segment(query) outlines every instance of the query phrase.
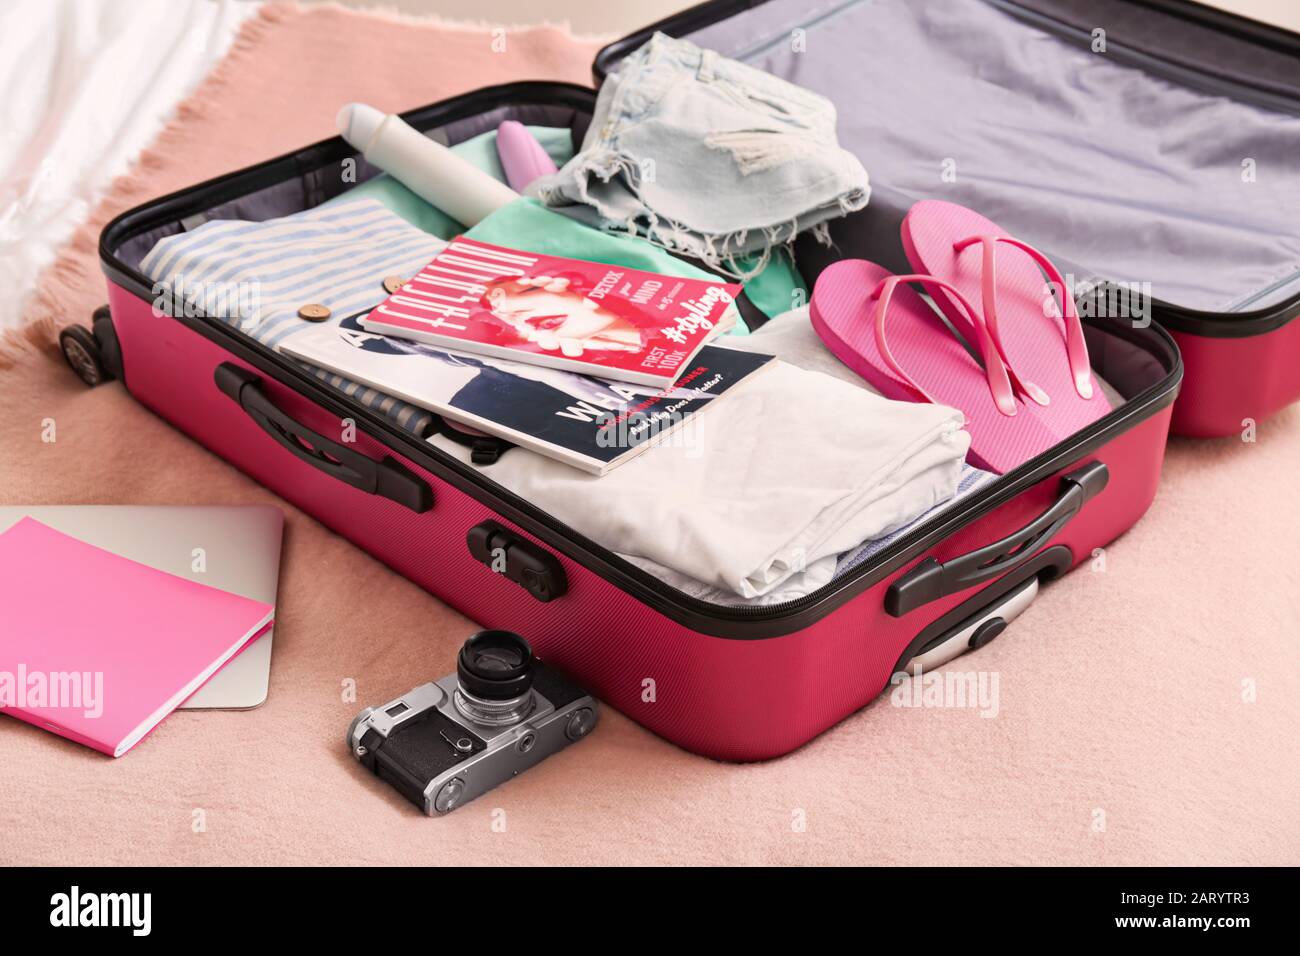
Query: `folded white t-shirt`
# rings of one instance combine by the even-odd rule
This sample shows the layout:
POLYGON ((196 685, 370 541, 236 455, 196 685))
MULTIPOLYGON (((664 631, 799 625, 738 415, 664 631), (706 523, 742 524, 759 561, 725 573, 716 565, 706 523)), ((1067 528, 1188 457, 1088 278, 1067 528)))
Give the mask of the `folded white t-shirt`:
MULTIPOLYGON (((828 584, 846 570, 845 557, 877 550, 872 543, 887 543, 923 517, 950 504, 959 497, 963 481, 969 481, 972 472, 991 478, 995 477, 963 465, 952 495, 945 494, 948 474, 942 473, 936 483, 921 478, 921 484, 933 488, 939 498, 930 510, 866 540, 855 543, 846 554, 828 554, 809 562, 804 570, 790 575, 780 585, 752 598, 744 598, 733 590, 703 583, 648 559, 624 554, 625 559, 693 597, 719 604, 777 605, 801 598, 828 584)), ((811 325, 809 309, 805 306, 776 316, 746 337, 723 336, 715 344, 739 350, 773 355, 804 370, 823 373, 876 395, 877 391, 830 352, 811 325)))
MULTIPOLYGON (((944 406, 890 401, 838 378, 776 360, 697 417, 690 442, 676 447, 671 441, 649 449, 603 476, 593 476, 522 449, 513 449, 482 473, 607 548, 674 573, 689 588, 720 588, 747 600, 771 593, 792 577, 829 562, 828 581, 838 554, 903 525, 954 494, 969 441, 960 411, 944 406)), ((468 460, 469 450, 438 435, 429 440, 461 460, 468 460)))

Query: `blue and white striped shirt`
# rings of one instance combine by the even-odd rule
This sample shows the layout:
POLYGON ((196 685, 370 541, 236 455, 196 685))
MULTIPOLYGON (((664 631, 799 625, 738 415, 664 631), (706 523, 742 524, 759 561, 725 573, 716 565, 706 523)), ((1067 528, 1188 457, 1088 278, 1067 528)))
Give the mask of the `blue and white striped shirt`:
MULTIPOLYGON (((444 241, 413 226, 375 200, 358 199, 262 222, 217 219, 184 233, 162 238, 142 260, 141 270, 156 282, 165 283, 179 301, 236 326, 263 344, 276 349, 287 337, 311 324, 297 316, 302 305, 317 304, 330 308, 332 324, 369 311, 390 295, 382 283, 387 275, 412 276, 446 246, 444 241)), ((422 436, 433 419, 431 413, 324 369, 300 363, 324 382, 395 420, 402 427, 422 436)))

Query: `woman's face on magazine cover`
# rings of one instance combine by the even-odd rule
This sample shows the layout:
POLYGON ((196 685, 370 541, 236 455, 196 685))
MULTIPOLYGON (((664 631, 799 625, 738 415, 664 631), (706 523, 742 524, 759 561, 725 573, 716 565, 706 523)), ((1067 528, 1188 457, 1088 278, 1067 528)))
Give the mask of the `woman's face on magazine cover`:
POLYGON ((636 328, 619 316, 570 288, 570 279, 541 276, 521 278, 494 286, 487 293, 492 312, 530 340, 537 341, 549 338, 582 341, 622 327, 633 333, 636 328))

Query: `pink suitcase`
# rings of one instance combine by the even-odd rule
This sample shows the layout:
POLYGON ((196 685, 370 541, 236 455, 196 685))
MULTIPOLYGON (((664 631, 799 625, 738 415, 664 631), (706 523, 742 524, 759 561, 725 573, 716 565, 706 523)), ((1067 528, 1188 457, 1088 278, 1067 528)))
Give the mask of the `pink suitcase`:
MULTIPOLYGON (((1136 523, 1155 497, 1170 419, 1185 433, 1223 434, 1277 410, 1300 393, 1299 295, 1263 311, 1205 315, 1157 301, 1155 325, 1101 317, 1084 318, 1094 368, 1125 400, 1103 419, 910 530, 864 564, 803 599, 772 607, 728 608, 691 598, 616 557, 618 542, 590 540, 222 322, 154 316, 151 284, 138 269, 139 258, 161 236, 177 232, 195 216, 265 219, 328 200, 343 187, 333 170, 354 152, 334 138, 146 204, 109 223, 101 238, 101 260, 109 285, 109 308, 96 315, 93 333, 68 329, 65 348, 90 379, 105 369, 149 409, 480 624, 526 634, 542 655, 623 713, 690 751, 721 759, 752 760, 785 754, 877 697, 915 657, 930 661, 992 640, 1041 585, 1067 572, 1136 523), (486 559, 495 548, 506 548, 507 570, 494 573, 486 559), (357 441, 340 442, 345 418, 357 424, 357 441), (1182 345, 1189 380, 1176 406, 1183 370, 1182 345)), ((404 114, 411 125, 455 144, 506 120, 573 128, 578 141, 594 104, 594 91, 566 84, 523 83, 491 88, 404 114)), ((839 254, 901 260, 889 183, 877 179, 869 208, 836 225, 837 249, 800 248, 799 264, 809 282, 839 254)), ((661 25, 665 30, 763 49, 772 31, 759 20, 785 6, 817 28, 790 0, 726 0, 703 5, 661 25)), ((1176 31, 1215 28, 1267 64, 1274 55, 1294 56, 1294 38, 1175 2, 1122 3, 1142 18, 1177 17, 1176 31)), ((1034 0, 1036 24, 1066 22, 1057 0, 1034 0)), ((641 38, 609 47, 597 62, 598 75, 641 38)), ((826 22, 871 6, 830 3, 826 22)), ((942 0, 998 8, 1027 7, 999 0, 942 0)), ((1211 47, 1228 64, 1242 51, 1211 47)))
MULTIPOLYGON (((1098 423, 912 530, 856 570, 798 601, 765 609, 709 605, 675 590, 612 554, 616 542, 590 541, 222 322, 155 316, 150 281, 138 271, 138 260, 154 241, 196 214, 277 216, 294 210, 351 150, 338 138, 148 203, 110 222, 101 236, 101 260, 108 279, 109 309, 98 313, 90 346, 137 400, 219 455, 482 625, 516 630, 531 639, 541 655, 649 729, 689 750, 721 759, 752 760, 786 753, 875 698, 912 656, 957 642, 975 647, 997 635, 1034 581, 1051 581, 1137 522, 1155 495, 1172 406, 1183 373, 1176 347, 1164 330, 1098 321, 1087 327, 1095 368, 1128 400, 1098 423), (491 571, 487 554, 496 546, 508 549, 506 573, 491 571), (357 422, 357 441, 341 443, 344 418, 357 422)), ((562 84, 526 83, 494 88, 405 114, 411 124, 458 142, 511 117, 534 123, 582 123, 594 101, 593 91, 562 84)))

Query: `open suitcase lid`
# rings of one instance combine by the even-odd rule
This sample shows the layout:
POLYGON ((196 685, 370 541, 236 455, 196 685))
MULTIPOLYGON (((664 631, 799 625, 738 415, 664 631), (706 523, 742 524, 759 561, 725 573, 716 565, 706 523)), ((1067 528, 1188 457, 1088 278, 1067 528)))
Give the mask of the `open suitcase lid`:
MULTIPOLYGON (((1063 0, 937 0, 915 5, 896 0, 825 0, 813 6, 798 0, 710 0, 616 41, 600 51, 592 68, 598 82, 656 31, 686 38, 823 94, 838 107, 840 142, 862 159, 872 178, 872 201, 859 215, 878 219, 871 233, 893 237, 907 207, 920 198, 945 198, 977 209, 1056 258, 1081 287, 1107 282, 1142 298, 1165 328, 1210 337, 1240 338, 1272 331, 1300 315, 1300 47, 1300 36, 1183 0, 1100 0, 1082 9, 1063 0)), ((832 227, 838 256, 874 257, 893 269, 903 264, 832 227)), ((799 255, 819 255, 814 243, 803 243, 799 255)))

